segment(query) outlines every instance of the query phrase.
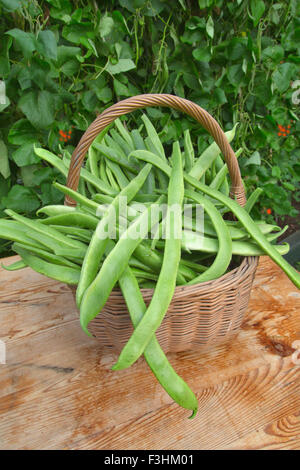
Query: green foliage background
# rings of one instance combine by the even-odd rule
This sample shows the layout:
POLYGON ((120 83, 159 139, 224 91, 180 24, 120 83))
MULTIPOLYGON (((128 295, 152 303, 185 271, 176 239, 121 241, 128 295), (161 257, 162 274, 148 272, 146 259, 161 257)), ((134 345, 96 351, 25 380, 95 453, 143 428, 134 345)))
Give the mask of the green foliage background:
MULTIPOLYGON (((300 5, 298 1, 236 0, 231 2, 220 0, 118 0, 90 1, 50 0, 0 0, 0 79, 5 82, 7 99, 0 106, 0 217, 5 206, 32 216, 41 205, 62 202, 61 195, 52 186, 52 180, 61 178, 56 171, 42 163, 33 151, 34 145, 45 147, 62 156, 65 148, 72 151, 85 129, 101 111, 116 101, 141 93, 170 93, 190 99, 206 109, 219 121, 224 130, 232 128, 235 123, 239 124, 233 148, 243 147, 240 165, 249 193, 258 185, 265 190, 256 216, 277 219, 286 215, 297 216, 291 200, 300 201, 300 158, 298 105, 292 103, 292 96, 300 87, 296 82, 299 77, 300 27, 300 5), (278 124, 290 128, 286 137, 278 135, 278 124), (72 137, 65 142, 58 131, 69 132, 72 137), (272 209, 272 214, 267 216, 266 209, 272 209)), ((199 154, 211 139, 195 122, 179 113, 161 108, 149 108, 147 112, 167 146, 173 139, 182 138, 184 129, 190 128, 199 154)), ((134 127, 139 123, 139 112, 127 117, 127 125, 134 127)), ((7 248, 0 244, 0 253, 7 248)))

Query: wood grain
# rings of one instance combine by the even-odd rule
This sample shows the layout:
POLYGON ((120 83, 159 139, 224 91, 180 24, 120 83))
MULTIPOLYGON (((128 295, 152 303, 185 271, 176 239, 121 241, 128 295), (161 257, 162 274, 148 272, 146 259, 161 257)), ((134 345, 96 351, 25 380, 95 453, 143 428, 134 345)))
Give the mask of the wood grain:
MULTIPOLYGON (((189 384, 199 399, 199 412, 194 420, 188 420, 189 413, 175 404, 157 382, 142 358, 128 370, 112 372, 111 367, 118 357, 113 352, 102 349, 97 341, 86 336, 81 330, 73 298, 68 287, 37 274, 30 269, 14 272, 0 271, 0 339, 5 342, 7 350, 7 364, 0 366, 0 449, 184 449, 300 449, 300 364, 296 349, 300 335, 300 294, 285 275, 268 257, 262 257, 258 268, 245 323, 234 341, 205 353, 179 353, 168 356, 175 369, 189 384)), ((15 261, 14 257, 4 261, 8 263, 15 261)))

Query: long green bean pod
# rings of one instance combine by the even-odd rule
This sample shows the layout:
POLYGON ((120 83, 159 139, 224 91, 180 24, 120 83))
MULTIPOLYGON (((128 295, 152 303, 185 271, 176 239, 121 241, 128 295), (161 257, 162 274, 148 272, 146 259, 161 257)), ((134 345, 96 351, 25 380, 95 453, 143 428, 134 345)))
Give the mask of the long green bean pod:
POLYGON ((180 148, 178 142, 175 142, 173 146, 173 163, 168 191, 168 205, 166 225, 166 231, 167 235, 165 243, 163 262, 160 274, 149 306, 143 317, 127 343, 122 350, 117 362, 113 367, 114 370, 123 369, 133 364, 141 355, 155 332, 160 325, 172 299, 176 285, 176 280, 181 253, 181 236, 178 236, 178 229, 182 229, 182 208, 184 189, 182 159, 180 148), (174 211, 176 207, 181 209, 175 215, 174 211))
MULTIPOLYGON (((213 162, 221 152, 219 147, 216 142, 213 142, 201 155, 196 161, 193 167, 188 174, 198 180, 201 178, 212 164, 213 162)), ((236 124, 233 129, 225 133, 225 135, 229 143, 232 141, 235 135, 237 124, 236 124)))
MULTIPOLYGON (((175 372, 160 346, 154 334, 144 352, 145 359, 148 365, 159 382, 172 399, 181 406, 186 409, 192 410, 193 414, 189 417, 192 418, 196 415, 198 407, 198 402, 195 395, 181 377, 175 372)), ((137 281, 130 268, 126 268, 119 280, 119 284, 126 302, 128 309, 134 328, 136 328, 143 317, 147 309, 140 291, 137 281)))
POLYGON ((87 328, 88 324, 102 309, 108 298, 113 287, 128 264, 131 255, 147 234, 151 229, 151 214, 152 208, 164 200, 164 196, 161 196, 155 204, 147 208, 140 216, 136 218, 122 234, 115 246, 105 259, 96 277, 86 290, 83 296, 80 307, 80 320, 83 330, 89 335, 87 328))
POLYGON ((109 238, 106 233, 108 225, 115 218, 119 216, 119 205, 122 198, 126 198, 126 203, 131 201, 144 183, 148 174, 151 169, 151 165, 147 164, 141 171, 119 194, 113 201, 107 210, 105 214, 99 223, 96 230, 93 235, 83 261, 80 279, 76 292, 76 302, 79 309, 80 307, 84 293, 94 280, 99 270, 100 262, 104 253, 109 238))
POLYGON ((203 205, 204 209, 210 217, 212 223, 215 229, 218 239, 218 249, 216 258, 210 267, 187 284, 194 284, 215 279, 222 276, 226 271, 230 263, 232 256, 232 243, 228 227, 220 214, 213 204, 206 198, 194 191, 185 190, 185 195, 199 204, 203 205))
POLYGON ((80 268, 67 267, 48 262, 38 257, 31 254, 30 249, 26 249, 19 247, 15 247, 15 251, 20 255, 25 264, 37 272, 51 278, 67 284, 74 285, 78 284, 80 273, 80 268))
POLYGON ((228 207, 245 228, 250 235, 261 248, 263 252, 269 256, 287 275, 292 282, 300 289, 300 274, 283 258, 275 247, 266 238, 244 208, 243 208, 235 201, 221 193, 208 187, 199 182, 194 178, 189 175, 185 175, 185 180, 197 189, 210 196, 218 200, 228 207))

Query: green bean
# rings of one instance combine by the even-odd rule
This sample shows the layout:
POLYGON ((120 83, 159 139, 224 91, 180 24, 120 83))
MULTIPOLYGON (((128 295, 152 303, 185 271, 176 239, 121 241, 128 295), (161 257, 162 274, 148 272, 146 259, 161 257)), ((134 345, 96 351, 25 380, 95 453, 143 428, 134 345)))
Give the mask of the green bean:
POLYGON ((67 214, 71 213, 75 211, 75 208, 70 206, 62 205, 50 205, 40 208, 36 213, 36 215, 45 214, 48 216, 53 216, 67 214))
POLYGON ((145 113, 144 115, 143 113, 142 117, 141 117, 147 130, 148 138, 144 139, 146 143, 149 138, 155 150, 154 153, 155 153, 162 159, 166 161, 167 161, 164 150, 164 148, 158 135, 153 125, 145 113))
POLYGON ((48 227, 47 232, 45 232, 45 227, 37 220, 32 220, 20 215, 16 213, 10 209, 6 209, 5 213, 12 217, 12 218, 28 227, 32 230, 31 235, 34 235, 34 231, 38 232, 44 236, 46 236, 50 239, 54 240, 55 244, 59 243, 60 244, 68 248, 82 249, 83 245, 80 241, 72 240, 61 233, 55 229, 48 227))
POLYGON ((98 166, 98 162, 99 154, 92 145, 91 145, 88 150, 88 157, 87 162, 89 162, 90 171, 95 177, 100 178, 99 170, 98 166))
POLYGON ((299 288, 300 286, 300 275, 280 254, 273 244, 272 246, 259 229, 247 212, 235 201, 221 193, 202 184, 189 175, 185 175, 185 180, 197 189, 218 200, 230 209, 251 236, 260 247, 264 253, 268 255, 287 275, 292 282, 299 288))
POLYGON ((129 183, 129 181, 125 175, 122 171, 119 165, 113 162, 108 159, 107 161, 107 165, 113 174, 116 180, 118 185, 121 190, 125 188, 129 183))
POLYGON ((184 132, 184 145, 185 165, 185 170, 188 174, 189 173, 194 165, 194 152, 193 145, 191 140, 190 133, 188 129, 187 128, 184 132))
POLYGON ((137 326, 129 340, 122 350, 117 362, 113 367, 113 370, 119 370, 130 366, 138 359, 145 349, 150 340, 161 323, 172 299, 176 284, 176 280, 181 253, 181 239, 175 229, 181 229, 182 225, 182 212, 181 208, 183 201, 184 190, 182 160, 179 144, 176 141, 173 145, 173 152, 172 159, 173 163, 168 192, 168 211, 166 225, 166 232, 168 236, 165 241, 164 256, 161 271, 149 306, 143 317, 137 326), (173 209, 179 206, 181 210, 175 215, 173 209))
POLYGON ((95 177, 100 178, 99 167, 98 169, 99 153, 95 150, 94 145, 96 143, 101 143, 102 141, 105 137, 109 129, 108 125, 105 129, 100 132, 94 140, 91 146, 89 147, 88 151, 88 155, 87 162, 89 163, 91 172, 95 177))
POLYGON ((148 163, 150 163, 154 166, 163 171, 168 176, 170 176, 171 170, 171 168, 168 163, 164 162, 161 158, 152 152, 148 150, 134 150, 129 154, 128 158, 130 159, 133 157, 140 159, 148 163))
MULTIPOLYGON (((192 169, 190 170, 189 175, 193 177, 198 180, 202 177, 217 157, 221 152, 219 147, 216 142, 213 142, 201 155, 196 161, 192 169)), ((229 143, 232 141, 235 135, 237 123, 233 128, 233 129, 225 133, 225 135, 229 143)))
MULTIPOLYGON (((67 178, 68 174, 68 168, 63 164, 62 160, 52 153, 47 150, 40 148, 35 148, 34 150, 37 155, 41 158, 45 160, 55 167, 67 178)), ((98 178, 97 178, 89 172, 82 167, 80 174, 83 179, 89 182, 95 186, 100 192, 104 192, 106 194, 110 194, 114 195, 115 191, 109 186, 104 182, 98 178)))
POLYGON ((135 256, 131 256, 129 263, 130 266, 136 268, 137 268, 144 271, 149 273, 154 274, 150 267, 142 262, 137 258, 135 256))
POLYGON ((29 250, 32 253, 36 254, 41 258, 51 262, 52 263, 57 265, 73 267, 78 269, 78 266, 74 263, 63 257, 64 256, 59 256, 52 253, 47 252, 46 250, 34 247, 30 247, 30 248, 25 244, 18 243, 14 243, 12 247, 12 248, 15 252, 17 247, 18 248, 29 250))
MULTIPOLYGON (((126 152, 123 145, 120 145, 121 139, 122 141, 121 135, 120 137, 118 133, 119 141, 119 142, 114 138, 110 137, 112 136, 107 135, 105 139, 105 145, 110 148, 116 150, 117 154, 122 156, 123 158, 127 159, 127 156, 130 151, 131 151, 127 144, 125 144, 127 150, 126 152)), ((122 143, 124 144, 124 140, 122 143)))
MULTIPOLYGON (((270 244, 257 225, 245 210, 238 203, 222 193, 201 183, 191 175, 184 173, 184 180, 198 190, 219 201, 231 211, 245 228, 246 230, 254 240, 260 247, 262 251, 270 257, 287 275, 292 282, 298 287, 300 286, 300 275, 280 254, 280 248, 270 244)), ((170 177, 170 167, 162 162, 163 161, 158 162, 156 156, 149 152, 140 150, 132 152, 138 158, 140 158, 160 168, 170 177)))
POLYGON ((61 232, 64 233, 73 238, 77 238, 77 237, 83 241, 89 243, 93 232, 89 230, 83 228, 71 226, 57 225, 51 224, 48 226, 52 227, 61 232))
POLYGON ((102 144, 95 144, 95 146, 105 157, 130 171, 135 174, 139 173, 138 172, 138 168, 133 164, 128 161, 128 159, 123 156, 120 152, 115 149, 113 149, 102 144))
POLYGON ((26 262, 25 264, 23 260, 19 260, 9 265, 3 265, 5 264, 1 263, 2 268, 3 268, 8 271, 13 271, 25 268, 26 266, 27 268, 26 262))
POLYGON ((210 217, 212 223, 217 234, 218 240, 218 248, 217 255, 212 265, 204 272, 199 275, 187 284, 194 284, 215 279, 222 276, 226 271, 231 261, 232 255, 232 243, 228 227, 215 207, 209 200, 194 191, 185 190, 185 195, 193 200, 198 204, 203 205, 205 210, 210 217))
MULTIPOLYGON (((134 251, 134 255, 142 262, 153 269, 156 272, 160 272, 163 260, 163 256, 158 252, 151 249, 152 248, 143 243, 139 244, 134 251)), ((178 271, 176 281, 179 286, 185 284, 185 279, 184 275, 187 275, 187 271, 180 265, 178 271)), ((195 274, 188 271, 188 279, 193 279, 195 276, 195 274)))
POLYGON ((119 211, 119 205, 123 197, 127 198, 127 203, 131 201, 144 183, 145 180, 151 169, 151 165, 147 164, 141 171, 129 184, 126 188, 124 188, 111 204, 96 229, 91 240, 84 259, 80 279, 76 293, 76 301, 78 308, 81 306, 84 294, 96 277, 99 269, 100 262, 104 253, 108 240, 105 231, 114 217, 118 217, 119 211))
POLYGON ((38 242, 34 239, 28 234, 29 230, 26 229, 23 225, 18 222, 12 221, 13 220, 0 219, 0 238, 13 241, 15 242, 26 243, 26 245, 39 247, 41 242, 38 242))
MULTIPOLYGON (((211 238, 206 237, 198 233, 192 232, 187 230, 183 231, 182 238, 182 248, 191 251, 200 251, 208 253, 218 253, 219 247, 219 243, 217 239, 211 238)), ((237 241, 232 241, 232 254, 236 255, 247 256, 260 256, 265 254, 264 250, 257 244, 252 241, 237 241)), ((274 246, 272 245, 278 254, 286 254, 288 251, 288 247, 285 245, 280 245, 274 246)))
MULTIPOLYGON (((190 418, 192 418, 196 415, 198 408, 197 398, 188 386, 183 380, 174 370, 168 361, 154 334, 144 352, 145 359, 156 378, 165 390, 174 401, 181 406, 186 409, 192 410, 193 412, 190 418)), ((119 280, 119 284, 126 302, 128 309, 134 328, 136 328, 140 322, 147 309, 142 296, 136 279, 129 268, 126 268, 119 280)))
POLYGON ((253 207, 262 193, 263 193, 263 189, 258 187, 254 191, 250 196, 248 199, 244 208, 248 213, 250 213, 253 207))
POLYGON ((101 155, 99 166, 99 170, 100 178, 108 185, 109 185, 109 181, 106 174, 106 164, 104 155, 101 155))
POLYGON ((38 257, 31 254, 30 249, 25 249, 18 246, 15 249, 16 253, 20 255, 25 264, 31 268, 35 271, 48 277, 70 285, 75 285, 78 283, 80 274, 80 268, 77 268, 61 266, 43 260, 38 257))
POLYGON ((68 214, 64 214, 50 217, 40 220, 41 223, 45 225, 64 225, 68 224, 72 226, 76 226, 91 229, 95 229, 99 221, 97 217, 90 215, 77 210, 68 214))
POLYGON ((137 129, 135 129, 131 131, 131 137, 134 145, 134 149, 137 150, 145 150, 146 148, 144 141, 140 133, 137 129))
MULTIPOLYGON (((140 133, 138 130, 133 130, 131 133, 132 138, 134 145, 135 150, 146 150, 145 142, 140 133)), ((148 176, 144 186, 140 189, 144 192, 152 194, 154 192, 155 188, 155 178, 154 174, 153 169, 152 169, 148 176)))
POLYGON ((69 196, 77 202, 86 207, 92 209, 94 214, 98 213, 101 208, 101 206, 95 202, 79 193, 66 186, 59 184, 61 183, 54 182, 53 185, 55 187, 63 193, 69 196))
POLYGON ((188 267, 194 271, 195 272, 204 272, 207 268, 207 266, 202 265, 196 262, 185 259, 183 256, 181 258, 180 265, 188 267))
POLYGON ((112 188, 118 193, 120 192, 120 187, 118 184, 116 179, 109 166, 107 162, 106 163, 106 171, 107 177, 112 188))
POLYGON ((269 242, 276 240, 276 239, 284 234, 289 227, 287 224, 286 226, 284 226, 282 230, 278 232, 277 232, 274 234, 269 235, 265 238, 267 238, 269 242))
MULTIPOLYGON (((83 296, 80 307, 80 320, 83 330, 89 335, 87 328, 88 323, 100 312, 107 300, 113 287, 126 267, 132 254, 151 228, 151 217, 152 205, 143 212, 134 222, 130 224, 126 231, 120 237, 114 248, 105 259, 96 277, 86 290, 83 296)), ((163 199, 162 195, 157 201, 158 205, 163 199)))
POLYGON ((147 272, 149 271, 145 271, 134 266, 134 264, 130 262, 130 265, 132 273, 136 276, 134 277, 141 278, 146 280, 150 280, 157 281, 158 277, 158 274, 147 272))
POLYGON ((113 129, 110 131, 111 137, 114 142, 114 148, 116 145, 117 144, 123 157, 127 158, 127 156, 133 149, 122 137, 117 130, 113 129))
POLYGON ((154 289, 156 284, 156 282, 154 281, 152 281, 140 279, 139 281, 138 279, 138 284, 141 289, 154 289))
MULTIPOLYGON (((52 251, 57 255, 65 256, 67 254, 71 256, 83 257, 87 247, 82 243, 76 240, 72 240, 62 234, 51 228, 48 228, 46 232, 42 223, 36 220, 31 220, 17 214, 10 210, 6 210, 7 214, 11 216, 20 223, 16 231, 6 237, 11 240, 44 249, 52 251), (31 242, 33 238, 34 242, 31 242)), ((11 222, 10 220, 5 222, 11 222)))
MULTIPOLYGON (((226 162, 220 170, 219 170, 217 174, 214 178, 210 184, 210 187, 214 189, 218 189, 223 186, 222 185, 226 181, 226 176, 228 172, 228 168, 226 162)), ((237 158, 241 155, 243 149, 241 147, 235 154, 237 158)), ((227 188, 228 187, 228 181, 226 187, 227 188)), ((227 190, 226 188, 226 192, 227 192, 227 190)), ((229 193, 229 188, 228 191, 229 193)))
POLYGON ((133 149, 134 148, 132 140, 130 134, 126 129, 119 118, 117 118, 114 122, 118 130, 122 137, 126 142, 131 149, 133 149))

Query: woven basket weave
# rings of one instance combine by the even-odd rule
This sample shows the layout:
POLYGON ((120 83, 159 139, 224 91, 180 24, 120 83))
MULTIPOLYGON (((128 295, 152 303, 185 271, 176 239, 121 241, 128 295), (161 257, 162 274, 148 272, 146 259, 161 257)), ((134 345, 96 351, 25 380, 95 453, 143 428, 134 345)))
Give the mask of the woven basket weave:
MULTIPOLYGON (((243 259, 241 265, 218 279, 190 286, 177 286, 168 310, 162 323, 156 333, 158 340, 165 352, 175 352, 191 350, 204 350, 229 340, 235 336, 243 321, 247 307, 258 261, 258 257, 248 257, 243 259)), ((118 117, 139 108, 150 106, 165 106, 185 112, 196 119, 212 136, 223 153, 228 169, 231 181, 230 195, 234 198, 243 206, 246 201, 245 194, 237 159, 222 130, 218 124, 209 113, 194 103, 187 100, 173 95, 163 94, 147 94, 133 97, 119 102, 107 109, 100 115, 94 121, 83 135, 72 155, 67 183, 70 188, 77 190, 80 176, 80 169, 86 153, 96 136, 106 127, 118 117)), ((118 352, 123 348, 133 331, 132 325, 125 301, 119 289, 114 289, 101 312, 95 319, 91 321, 88 328, 92 335, 99 339, 104 347, 111 348, 118 352)), ((153 294, 153 289, 142 289, 142 294, 147 305, 149 304, 153 294)), ((76 202, 66 196, 65 204, 75 206, 76 202)))

